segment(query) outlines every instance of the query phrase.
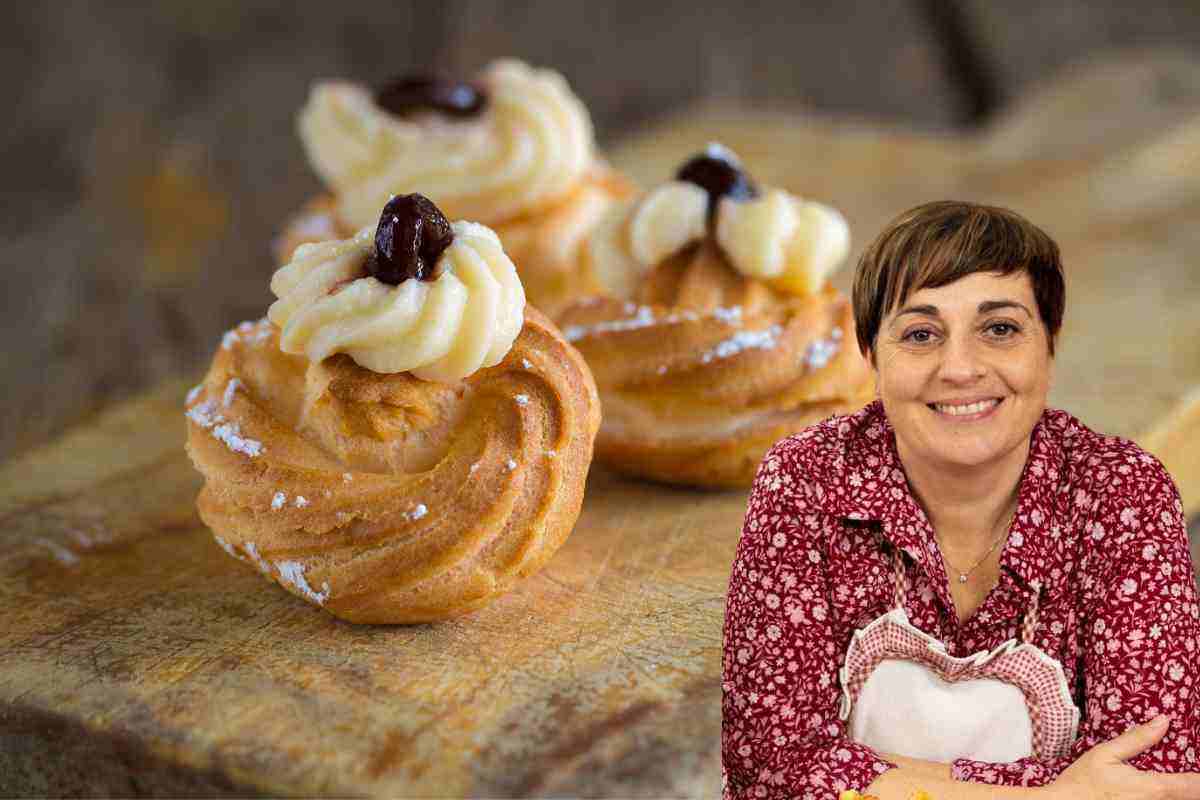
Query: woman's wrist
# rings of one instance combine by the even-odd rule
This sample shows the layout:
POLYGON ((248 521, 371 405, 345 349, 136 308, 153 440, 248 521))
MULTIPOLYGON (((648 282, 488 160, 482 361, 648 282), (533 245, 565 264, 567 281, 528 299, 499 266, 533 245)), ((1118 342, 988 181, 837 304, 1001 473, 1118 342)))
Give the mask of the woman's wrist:
POLYGON ((948 764, 882 754, 883 758, 897 765, 881 775, 862 791, 862 795, 873 795, 883 800, 908 800, 915 792, 924 791, 934 800, 982 800, 1011 798, 1015 800, 1022 798, 1042 800, 1056 800, 1061 794, 1060 789, 1051 784, 1041 787, 1013 787, 955 780, 952 774, 952 767, 948 764))

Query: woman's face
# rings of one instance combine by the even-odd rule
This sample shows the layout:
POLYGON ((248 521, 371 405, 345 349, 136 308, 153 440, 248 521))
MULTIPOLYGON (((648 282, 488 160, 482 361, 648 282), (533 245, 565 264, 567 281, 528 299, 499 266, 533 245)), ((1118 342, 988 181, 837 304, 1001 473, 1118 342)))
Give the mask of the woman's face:
POLYGON ((1025 442, 1044 410, 1052 379, 1053 359, 1049 354, 1048 334, 1038 312, 1029 276, 1021 271, 1004 276, 993 273, 974 273, 945 286, 917 290, 883 319, 871 357, 884 410, 894 429, 902 456, 925 460, 933 467, 984 465, 1001 459, 1025 442))

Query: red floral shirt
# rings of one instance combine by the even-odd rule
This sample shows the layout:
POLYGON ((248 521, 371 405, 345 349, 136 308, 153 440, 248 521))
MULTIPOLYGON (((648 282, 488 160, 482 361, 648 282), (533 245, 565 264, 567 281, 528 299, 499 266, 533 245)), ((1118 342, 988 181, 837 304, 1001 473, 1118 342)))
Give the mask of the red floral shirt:
POLYGON ((1000 581, 968 621, 958 622, 932 526, 910 491, 881 402, 875 401, 853 415, 835 416, 777 443, 765 456, 754 483, 730 581, 724 630, 722 756, 726 798, 836 798, 842 788, 864 788, 893 765, 849 738, 838 713, 841 688, 838 675, 852 632, 890 609, 895 575, 883 541, 903 549, 908 615, 913 625, 943 641, 952 656, 966 656, 1018 636, 1036 584, 1043 587, 1033 643, 1061 662, 1083 717, 1071 755, 1045 763, 1030 758, 1010 763, 953 762, 954 778, 994 784, 1035 786, 1049 783, 1086 750, 1164 712, 1172 716, 1170 731, 1158 745, 1130 761, 1138 768, 1163 772, 1200 771, 1200 665, 1200 617, 1179 492, 1161 463, 1129 440, 1095 433, 1066 411, 1048 408, 1032 430, 1030 451, 1018 488, 1017 510, 1002 554, 1000 581))

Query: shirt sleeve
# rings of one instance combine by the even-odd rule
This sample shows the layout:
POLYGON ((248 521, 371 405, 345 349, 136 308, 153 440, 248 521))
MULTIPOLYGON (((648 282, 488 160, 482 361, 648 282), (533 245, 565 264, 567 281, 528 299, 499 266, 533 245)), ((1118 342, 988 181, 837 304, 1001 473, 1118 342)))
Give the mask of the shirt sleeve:
POLYGON ((1128 762, 1141 770, 1165 773, 1200 771, 1197 743, 1200 732, 1200 700, 1197 696, 1200 666, 1200 614, 1180 495, 1169 474, 1156 459, 1140 450, 1122 457, 1110 470, 1109 479, 1120 481, 1120 490, 1101 503, 1102 512, 1084 530, 1091 552, 1083 576, 1084 603, 1080 634, 1083 650, 1086 706, 1078 738, 1068 756, 1047 762, 1025 759, 1005 765, 962 760, 954 761, 951 771, 956 779, 1001 785, 1038 786, 1048 784, 1089 749, 1165 712, 1173 718, 1168 732, 1159 744, 1128 762))
POLYGON ((845 646, 835 637, 825 551, 834 517, 813 510, 806 498, 819 489, 821 480, 812 480, 802 447, 786 439, 767 453, 755 478, 729 584, 724 631, 722 698, 722 768, 725 798, 775 798, 836 799, 841 789, 863 789, 894 764, 881 759, 874 751, 847 738, 838 714, 841 687, 838 676, 845 646))

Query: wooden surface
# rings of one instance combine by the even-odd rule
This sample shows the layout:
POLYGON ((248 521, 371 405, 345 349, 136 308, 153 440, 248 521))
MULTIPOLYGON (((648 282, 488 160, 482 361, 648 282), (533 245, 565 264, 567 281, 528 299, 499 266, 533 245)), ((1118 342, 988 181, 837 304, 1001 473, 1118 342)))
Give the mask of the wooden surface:
MULTIPOLYGON (((195 518, 192 501, 199 484, 183 453, 182 384, 169 384, 0 469, 0 602, 6 610, 0 658, 0 794, 270 794, 713 796, 718 789, 719 667, 723 597, 744 507, 745 493, 700 494, 625 481, 595 470, 577 529, 546 570, 474 617, 437 626, 366 628, 341 623, 278 589, 222 552, 195 518)), ((1194 253, 1200 249, 1200 102, 1167 111, 1143 90, 1167 74, 1194 81, 1200 66, 1189 58, 1155 57, 1077 73, 1029 98, 996 126, 977 136, 928 135, 816 118, 708 110, 677 119, 614 150, 616 161, 647 181, 666 175, 679 158, 713 137, 740 149, 759 176, 845 209, 858 245, 895 212, 931 197, 957 196, 1006 202, 1043 224, 1064 246, 1069 272, 1068 307, 1054 400, 1097 429, 1150 441, 1175 475, 1194 475, 1197 415, 1188 393, 1200 377, 1200 340, 1194 315, 1200 296, 1194 253), (1123 124, 1104 124, 1119 107, 1123 124)), ((1194 477, 1180 487, 1193 514, 1200 500, 1194 477)), ((259 293, 267 270, 243 278, 259 293)))
POLYGON ((0 472, 0 519, 6 544, 0 556, 0 603, 6 609, 0 660, 0 793, 6 794, 293 794, 410 796, 713 796, 719 792, 718 756, 720 627, 724 589, 743 512, 744 496, 668 490, 593 472, 581 521, 549 566, 509 595, 467 619, 433 626, 371 627, 345 624, 275 587, 219 550, 191 507, 200 482, 179 447, 184 435, 181 384, 106 413, 98 422, 0 472))
MULTIPOLYGON (((222 330, 259 313, 268 300, 269 242, 281 221, 318 188, 294 132, 294 117, 312 80, 334 76, 376 82, 398 73, 435 68, 466 74, 499 56, 515 55, 562 70, 588 105, 605 146, 700 102, 734 102, 757 111, 808 108, 927 130, 956 131, 993 121, 1030 88, 1066 66, 1090 64, 1109 48, 1200 48, 1200 4, 1190 0, 855 0, 820 4, 772 0, 734 5, 708 0, 613 4, 576 0, 435 0, 275 4, 170 0, 141 5, 70 0, 53 4, 6 4, 0 32, 0 88, 12 111, 0 134, 5 213, 0 218, 0 258, 5 266, 6 291, 0 294, 0 332, 8 386, 0 411, 0 460, 46 441, 105 405, 172 376, 200 372, 222 330)), ((1190 72, 1156 70, 1144 84, 1162 119, 1195 107, 1200 88, 1190 72)), ((1121 128, 1129 115, 1102 103, 1102 129, 1121 128)))

